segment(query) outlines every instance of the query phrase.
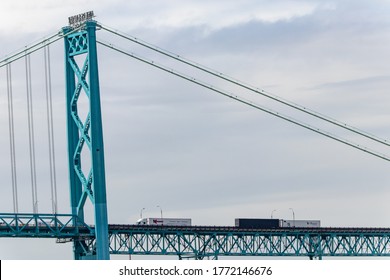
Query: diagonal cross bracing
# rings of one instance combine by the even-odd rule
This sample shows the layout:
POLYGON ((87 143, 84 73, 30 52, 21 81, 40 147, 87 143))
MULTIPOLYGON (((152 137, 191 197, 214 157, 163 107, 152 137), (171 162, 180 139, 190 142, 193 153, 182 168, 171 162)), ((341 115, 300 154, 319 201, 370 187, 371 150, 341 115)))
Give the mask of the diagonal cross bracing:
POLYGON ((223 256, 297 256, 315 258, 338 256, 342 257, 351 256, 390 256, 390 229, 358 229, 332 229, 313 229, 309 231, 301 229, 281 229, 277 231, 261 230, 255 230, 243 231, 236 228, 232 228, 225 230, 209 227, 201 230, 189 228, 182 229, 165 227, 157 228, 152 228, 123 225, 121 230, 117 230, 115 225, 110 225, 110 238, 111 242, 110 251, 113 254, 167 255, 176 255, 180 258, 186 256, 192 256, 198 259, 209 257, 217 258, 223 256))
POLYGON ((96 23, 92 21, 86 21, 77 32, 71 33, 72 27, 64 27, 63 34, 70 34, 65 36, 65 58, 67 105, 68 147, 68 160, 70 175, 71 203, 72 213, 84 220, 84 207, 88 198, 94 208, 96 242, 92 245, 83 241, 75 241, 75 259, 86 258, 109 259, 109 241, 107 228, 108 226, 104 163, 104 154, 99 85, 96 44, 96 23), (80 98, 83 94, 87 100, 87 113, 84 121, 80 118, 80 98), (90 163, 89 167, 86 163, 90 163))

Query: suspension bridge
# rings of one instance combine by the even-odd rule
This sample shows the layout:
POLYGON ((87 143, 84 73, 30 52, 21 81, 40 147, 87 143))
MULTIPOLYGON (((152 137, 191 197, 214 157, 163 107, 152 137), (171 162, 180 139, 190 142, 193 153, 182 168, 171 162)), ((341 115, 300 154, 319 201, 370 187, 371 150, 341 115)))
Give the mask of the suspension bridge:
POLYGON ((180 258, 215 259, 221 256, 304 256, 312 259, 330 256, 346 257, 355 256, 390 256, 390 228, 311 228, 243 229, 232 227, 193 226, 189 227, 128 225, 124 224, 110 224, 108 220, 104 153, 97 45, 138 61, 208 90, 306 129, 383 160, 390 161, 388 156, 259 104, 251 99, 223 89, 139 55, 100 39, 97 32, 106 32, 147 49, 153 52, 236 86, 255 95, 259 95, 337 127, 341 128, 381 145, 390 146, 389 142, 366 132, 242 82, 178 55, 94 21, 90 14, 84 14, 80 22, 70 21, 70 25, 32 45, 10 55, 0 61, 0 68, 5 68, 6 75, 7 109, 12 198, 13 213, 0 213, 0 238, 54 238, 58 243, 73 242, 74 259, 110 259, 110 254, 151 255, 174 255, 180 258), (54 136, 51 71, 51 45, 61 39, 64 43, 66 98, 67 140, 70 198, 70 209, 68 213, 59 213, 58 206, 56 159, 54 136), (44 63, 44 89, 46 101, 47 145, 49 161, 49 181, 52 213, 43 213, 39 211, 36 154, 36 135, 34 118, 31 55, 43 51, 44 63), (28 145, 29 169, 31 189, 32 212, 20 211, 20 196, 16 153, 18 146, 15 126, 13 65, 23 60, 26 84, 28 145), (94 225, 86 224, 85 217, 91 211, 94 218, 94 225), (92 210, 85 207, 87 201, 92 202, 92 210), (89 101, 82 105, 80 99, 89 101))

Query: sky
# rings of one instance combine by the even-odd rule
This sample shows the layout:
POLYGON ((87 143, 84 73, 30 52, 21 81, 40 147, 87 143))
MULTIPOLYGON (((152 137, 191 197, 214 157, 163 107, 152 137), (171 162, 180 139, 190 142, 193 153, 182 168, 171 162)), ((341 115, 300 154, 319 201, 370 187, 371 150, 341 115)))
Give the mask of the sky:
MULTIPOLYGON (((143 217, 159 217, 161 208, 165 217, 191 218, 194 225, 233 225, 236 217, 252 217, 290 219, 307 219, 320 220, 323 227, 389 227, 390 221, 388 162, 289 123, 163 72, 100 46, 98 50, 103 122, 109 223, 134 223, 142 213, 143 217)), ((93 10, 99 23, 136 37, 244 82, 385 139, 389 139, 390 65, 387 60, 390 47, 390 0, 329 1, 254 1, 142 1, 138 0, 82 1, 24 1, 3 1, 0 13, 0 23, 1 59, 13 52, 60 30, 66 25, 69 16, 93 10)), ((346 132, 204 74, 100 30, 97 34, 98 38, 193 76, 262 105, 386 154, 390 155, 386 148, 346 132)), ((59 212, 70 213, 66 145, 63 45, 61 41, 51 46, 53 98, 59 212)), ((20 212, 32 212, 29 170, 24 60, 12 64, 20 212)), ((31 55, 36 138, 39 211, 50 212, 50 193, 48 181, 47 131, 45 114, 43 53, 31 55)), ((54 240, 25 239, 0 239, 0 259, 72 259, 71 244, 57 245, 54 240)), ((0 175, 4 184, 0 191, 0 212, 12 212, 6 80, 5 69, 0 68, 0 175)), ((86 218, 93 220, 89 211, 86 218)))

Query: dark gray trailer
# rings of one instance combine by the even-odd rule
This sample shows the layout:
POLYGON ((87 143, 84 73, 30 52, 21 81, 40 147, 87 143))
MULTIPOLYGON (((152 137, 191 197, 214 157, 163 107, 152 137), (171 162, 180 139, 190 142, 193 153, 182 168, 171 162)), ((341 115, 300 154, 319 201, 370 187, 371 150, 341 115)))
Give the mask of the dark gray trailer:
POLYGON ((278 228, 282 227, 282 220, 276 219, 267 219, 247 218, 236 218, 235 221, 235 226, 239 228, 246 228, 251 229, 249 228, 260 229, 278 228))

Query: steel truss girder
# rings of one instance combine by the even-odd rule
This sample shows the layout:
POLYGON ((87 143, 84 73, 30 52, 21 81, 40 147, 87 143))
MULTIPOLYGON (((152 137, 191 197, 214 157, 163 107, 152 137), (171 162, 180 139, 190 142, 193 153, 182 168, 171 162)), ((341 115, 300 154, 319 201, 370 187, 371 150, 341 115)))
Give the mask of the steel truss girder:
MULTIPOLYGON (((161 229, 147 230, 134 228, 126 230, 109 230, 110 254, 158 255, 177 255, 180 259, 185 258, 203 259, 207 258, 216 259, 220 256, 259 256, 268 257, 279 256, 320 258, 332 256, 337 257, 357 257, 390 256, 390 231, 366 232, 352 231, 327 232, 323 230, 317 233, 311 232, 241 232, 228 231, 218 232, 206 231, 170 230, 161 229)), ((95 258, 96 252, 96 241, 94 228, 86 224, 75 215, 59 214, 6 214, 0 214, 0 237, 20 237, 57 238, 57 242, 60 243, 72 241, 76 243, 75 250, 79 257, 83 259, 95 258)))
POLYGON ((78 259, 96 259, 96 249, 95 228, 83 222, 77 215, 67 214, 49 214, 13 213, 0 213, 0 237, 6 237, 17 238, 21 237, 26 238, 56 238, 56 242, 59 243, 74 242, 74 252, 78 259))
POLYGON ((235 232, 227 232, 223 233, 217 232, 204 233, 190 232, 192 233, 178 231, 174 232, 159 231, 148 231, 142 232, 138 231, 110 231, 110 254, 158 255, 176 255, 180 258, 187 257, 193 257, 197 259, 210 258, 218 258, 218 256, 290 256, 305 256, 311 258, 321 258, 325 256, 335 256, 339 257, 354 256, 390 256, 390 233, 357 233, 353 234, 337 233, 293 233, 289 232, 281 233, 269 233, 255 232, 249 233, 235 232))
POLYGON ((0 213, 0 237, 26 237, 49 238, 90 238, 94 236, 94 229, 80 220, 77 216, 68 214, 42 214, 20 213, 0 213))

